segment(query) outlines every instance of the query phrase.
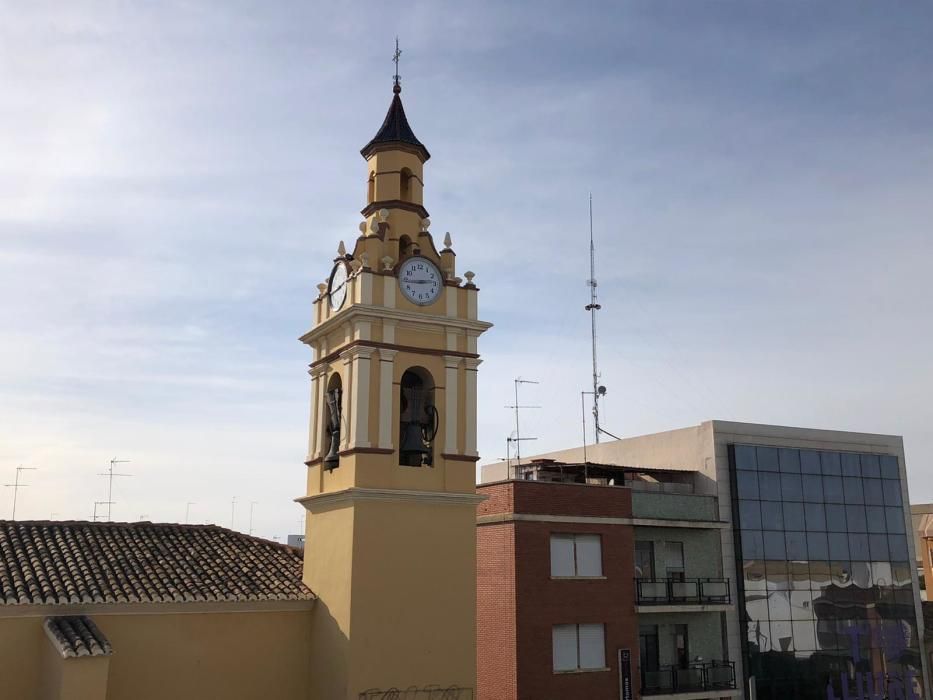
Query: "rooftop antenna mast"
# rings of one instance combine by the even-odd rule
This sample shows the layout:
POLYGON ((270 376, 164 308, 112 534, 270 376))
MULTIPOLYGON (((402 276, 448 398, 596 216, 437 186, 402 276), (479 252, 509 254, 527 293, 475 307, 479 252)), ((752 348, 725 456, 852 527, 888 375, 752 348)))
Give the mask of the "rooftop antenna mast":
POLYGON ((594 420, 594 427, 595 443, 599 443, 601 430, 599 422, 599 399, 607 393, 605 387, 599 385, 599 376, 597 358, 596 312, 602 308, 597 299, 597 282, 595 274, 595 250, 593 232, 593 217, 592 194, 589 194, 589 238, 590 276, 587 283, 590 288, 590 302, 584 309, 590 312, 591 320, 592 377, 592 389, 593 403, 592 412, 594 420))
POLYGON ((15 478, 13 484, 7 484, 3 485, 13 489, 13 499, 11 520, 15 520, 16 516, 18 493, 19 488, 30 486, 27 484, 20 483, 20 476, 23 471, 37 470, 37 468, 24 467, 20 464, 15 471, 15 478))
POLYGON ((129 463, 131 460, 122 460, 115 457, 109 461, 109 468, 107 472, 97 474, 100 476, 104 476, 108 477, 108 495, 107 500, 99 503, 107 505, 107 521, 112 521, 112 486, 114 477, 128 477, 132 476, 131 474, 119 473, 114 472, 114 467, 116 464, 129 463))
POLYGON ((516 446, 516 467, 520 466, 521 460, 520 446, 522 440, 536 440, 536 437, 521 437, 520 430, 520 409, 537 409, 541 406, 520 405, 518 396, 520 384, 539 384, 538 381, 522 379, 520 376, 513 380, 515 397, 514 404, 505 406, 506 408, 515 410, 515 426, 514 437, 510 436, 507 439, 507 468, 509 471, 508 477, 511 478, 510 468, 511 469, 509 456, 510 454, 509 448, 510 444, 514 442, 516 446))

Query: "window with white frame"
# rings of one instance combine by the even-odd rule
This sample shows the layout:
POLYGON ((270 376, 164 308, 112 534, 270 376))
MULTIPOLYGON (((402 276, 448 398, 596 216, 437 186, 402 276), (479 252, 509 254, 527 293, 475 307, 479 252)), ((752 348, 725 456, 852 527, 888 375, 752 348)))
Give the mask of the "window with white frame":
POLYGON ((601 539, 600 535, 594 534, 552 534, 550 542, 551 564, 551 577, 602 577, 602 562, 601 539))
POLYGON ((603 624, 565 624, 553 626, 552 631, 553 653, 553 671, 562 672, 584 670, 600 670, 606 668, 605 647, 605 633, 603 624))

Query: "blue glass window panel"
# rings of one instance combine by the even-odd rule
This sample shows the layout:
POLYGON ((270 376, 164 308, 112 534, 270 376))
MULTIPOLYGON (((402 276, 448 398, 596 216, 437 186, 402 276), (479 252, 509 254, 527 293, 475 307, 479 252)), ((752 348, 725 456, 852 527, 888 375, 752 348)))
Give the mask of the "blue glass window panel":
POLYGON ((825 509, 826 516, 827 530, 831 532, 847 532, 847 527, 845 513, 845 506, 834 504, 826 504, 825 509))
POLYGON ((869 533, 878 533, 882 534, 887 532, 887 528, 884 508, 879 506, 866 506, 866 516, 869 533))
POLYGON ((794 532, 789 531, 785 533, 786 555, 789 560, 807 560, 808 556, 807 549, 807 542, 806 533, 798 531, 794 532))
POLYGON ((849 544, 848 535, 844 533, 839 533, 831 532, 828 536, 830 559, 837 560, 849 560, 849 544))
POLYGON ((880 460, 881 464, 881 476, 885 479, 899 479, 900 475, 898 461, 898 457, 891 455, 882 455, 880 460))
POLYGON ((864 504, 864 496, 862 486, 862 482, 860 478, 852 477, 843 477, 844 499, 847 504, 864 504))
POLYGON ((857 505, 846 505, 846 520, 849 533, 864 533, 868 531, 865 510, 863 506, 857 505))
POLYGON ((804 474, 802 477, 803 500, 810 502, 822 503, 824 499, 822 477, 818 475, 804 474))
POLYGON ((740 471, 736 473, 737 488, 739 499, 757 499, 759 491, 758 478, 758 474, 754 472, 740 471))
POLYGON ((761 504, 761 509, 762 529, 771 530, 784 530, 783 509, 781 502, 773 502, 763 501, 761 504))
POLYGON ((844 498, 843 483, 841 477, 831 476, 823 476, 823 488, 825 501, 829 503, 844 503, 844 498))
POLYGON ((888 535, 890 558, 893 560, 905 560, 909 559, 909 550, 906 535, 888 535))
POLYGON ((763 534, 765 559, 782 560, 786 560, 786 553, 784 533, 780 532, 775 532, 765 531, 763 534))
POLYGON ((783 502, 784 528, 788 530, 802 531, 806 529, 803 504, 796 502, 783 502))
POLYGON ((869 534, 869 546, 871 559, 875 561, 883 561, 889 559, 888 538, 883 534, 869 534))
POLYGON ((893 534, 905 534, 904 513, 900 508, 895 508, 889 507, 884 509, 888 533, 893 534))
POLYGON ((841 476, 841 458, 839 453, 835 452, 821 452, 821 461, 822 473, 825 475, 841 476))
POLYGON ((807 535, 807 543, 809 558, 811 560, 829 560, 828 538, 825 532, 809 532, 807 535))
POLYGON ((757 461, 759 471, 779 471, 779 464, 778 451, 776 448, 764 447, 756 447, 757 461))
POLYGON ((878 455, 868 454, 860 454, 861 472, 863 477, 881 477, 880 460, 878 455))
POLYGON ((795 449, 785 448, 779 449, 779 464, 781 472, 794 473, 800 473, 801 469, 799 451, 795 449))
POLYGON ((761 529, 761 514, 760 505, 757 500, 744 500, 739 502, 740 525, 742 529, 758 530, 761 529))
POLYGON ((844 476, 857 477, 862 477, 859 455, 855 453, 841 453, 841 461, 842 475, 844 476))
POLYGON ((880 479, 863 479, 863 488, 865 503, 869 505, 884 505, 883 489, 882 487, 883 483, 880 479))
POLYGON ((801 471, 805 474, 821 474, 820 454, 818 452, 805 450, 801 450, 800 455, 801 471))
POLYGON ((773 473, 759 472, 758 476, 760 496, 762 500, 781 500, 781 483, 779 474, 773 473))
POLYGON ((803 492, 801 476, 798 474, 785 473, 780 475, 781 485, 781 493, 783 500, 792 501, 803 501, 803 492))
POLYGON ((882 482, 885 505, 892 506, 901 507, 902 505, 900 482, 892 480, 886 480, 882 482))
POLYGON ((743 445, 734 445, 734 451, 736 468, 739 470, 757 470, 756 450, 753 446, 743 445))
POLYGON ((805 506, 805 513, 806 529, 811 532, 820 531, 826 531, 826 519, 824 506, 820 503, 807 503, 805 506))
POLYGON ((743 560, 747 561, 755 559, 764 559, 763 537, 761 531, 743 531, 741 535, 743 560))
POLYGON ((863 534, 849 533, 849 540, 850 559, 854 561, 870 561, 869 539, 867 534, 863 534))

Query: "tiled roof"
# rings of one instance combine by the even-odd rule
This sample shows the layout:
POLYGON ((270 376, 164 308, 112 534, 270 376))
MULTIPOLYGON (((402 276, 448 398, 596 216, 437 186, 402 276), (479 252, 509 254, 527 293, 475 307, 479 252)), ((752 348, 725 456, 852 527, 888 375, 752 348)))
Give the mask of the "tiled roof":
POLYGON ((378 145, 383 144, 402 143, 416 148, 421 155, 423 161, 429 160, 430 155, 427 149, 416 137, 406 117, 399 93, 396 91, 384 121, 378 132, 373 138, 361 151, 362 155, 368 158, 378 145))
POLYGON ((0 605, 46 605, 86 603, 141 603, 219 601, 310 600, 315 596, 302 583, 302 557, 295 549, 212 525, 153 524, 148 522, 112 523, 77 521, 0 521, 0 605))
POLYGON ((92 656, 109 656, 112 652, 111 644, 91 619, 85 616, 60 616, 46 618, 44 625, 47 634, 63 658, 70 658, 92 656))

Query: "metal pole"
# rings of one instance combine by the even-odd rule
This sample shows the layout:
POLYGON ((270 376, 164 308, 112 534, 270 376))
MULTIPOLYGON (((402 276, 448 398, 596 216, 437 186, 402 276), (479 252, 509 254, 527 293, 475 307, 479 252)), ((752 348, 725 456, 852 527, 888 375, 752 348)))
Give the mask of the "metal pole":
POLYGON ((186 505, 185 524, 189 523, 190 507, 190 506, 195 504, 195 502, 187 502, 186 505))
POLYGON ((233 529, 234 527, 235 511, 236 497, 233 496, 231 506, 231 521, 230 528, 233 529))
POLYGON ((249 527, 249 534, 252 535, 253 533, 253 512, 254 506, 259 502, 251 501, 250 504, 249 527))
POLYGON ((18 497, 18 489, 22 487, 27 487, 29 484, 20 484, 20 475, 22 471, 37 470, 37 468, 29 468, 19 465, 15 471, 15 478, 13 484, 6 484, 3 486, 13 488, 13 499, 11 520, 15 520, 18 497))

